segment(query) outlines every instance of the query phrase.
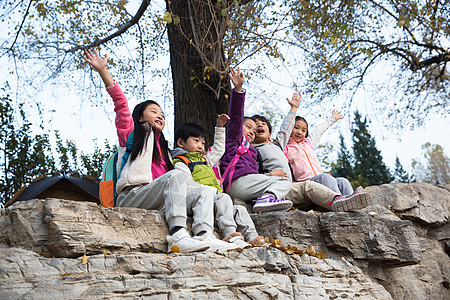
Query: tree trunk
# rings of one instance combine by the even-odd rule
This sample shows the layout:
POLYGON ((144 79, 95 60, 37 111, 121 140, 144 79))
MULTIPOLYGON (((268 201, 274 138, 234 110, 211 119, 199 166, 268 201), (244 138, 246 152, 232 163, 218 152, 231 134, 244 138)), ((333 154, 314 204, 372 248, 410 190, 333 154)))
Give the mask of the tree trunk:
POLYGON ((218 114, 227 113, 229 104, 230 87, 223 47, 223 36, 225 32, 226 18, 222 17, 219 4, 212 0, 166 0, 167 11, 171 14, 172 20, 168 22, 168 34, 170 49, 170 58, 173 82, 174 100, 175 128, 185 122, 196 122, 203 126, 208 132, 206 139, 207 145, 213 145, 214 131, 218 114))

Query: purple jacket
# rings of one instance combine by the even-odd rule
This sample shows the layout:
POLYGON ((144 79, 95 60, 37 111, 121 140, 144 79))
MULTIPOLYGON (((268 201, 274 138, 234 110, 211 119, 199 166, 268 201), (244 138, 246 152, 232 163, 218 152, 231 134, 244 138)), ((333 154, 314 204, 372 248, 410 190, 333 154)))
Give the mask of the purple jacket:
MULTIPOLYGON (((245 91, 241 93, 232 90, 229 110, 228 114, 230 118, 228 122, 226 133, 226 137, 225 154, 222 156, 220 166, 222 175, 229 175, 224 173, 226 168, 235 155, 242 141, 243 135, 244 106, 245 98, 245 91)), ((253 154, 245 153, 241 156, 236 164, 234 173, 232 179, 233 180, 248 174, 258 174, 258 165, 256 160, 257 152, 253 146, 250 146, 249 151, 253 154)), ((228 176, 225 176, 223 184, 226 186, 228 185, 228 176)))

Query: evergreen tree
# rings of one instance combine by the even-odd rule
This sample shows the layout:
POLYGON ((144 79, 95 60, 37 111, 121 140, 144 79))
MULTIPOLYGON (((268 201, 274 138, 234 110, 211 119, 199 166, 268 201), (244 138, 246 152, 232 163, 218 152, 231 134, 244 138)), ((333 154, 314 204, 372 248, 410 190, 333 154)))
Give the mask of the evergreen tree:
POLYGON ((343 135, 341 133, 340 136, 340 153, 338 154, 338 158, 336 163, 332 164, 332 172, 333 176, 338 177, 344 177, 350 180, 351 181, 353 177, 354 179, 354 174, 353 170, 352 163, 353 158, 347 149, 344 139, 343 135))
POLYGON ((80 174, 89 175, 95 178, 100 178, 103 162, 116 150, 105 141, 105 151, 96 146, 93 154, 86 154, 82 153, 78 156, 78 150, 74 142, 70 140, 63 142, 57 130, 55 131, 56 139, 56 152, 59 156, 57 162, 54 158, 51 145, 48 134, 30 135, 31 123, 26 120, 26 115, 22 104, 15 105, 15 110, 10 96, 7 92, 8 86, 1 88, 2 94, 0 96, 0 113, 1 117, 0 128, 0 207, 5 203, 22 187, 38 176, 50 173, 56 174, 62 171, 71 175, 76 175, 80 174))
POLYGON ((357 179, 355 183, 363 186, 372 185, 377 185, 391 182, 393 179, 388 168, 384 163, 380 152, 376 146, 375 139, 370 134, 367 128, 367 119, 361 120, 361 116, 357 110, 355 116, 354 125, 351 130, 353 135, 352 139, 353 143, 354 159, 354 173, 358 176, 354 179, 357 179))
POLYGON ((399 159, 397 155, 395 163, 394 180, 396 182, 408 183, 411 182, 410 178, 408 174, 404 169, 399 160, 399 159))
POLYGON ((39 175, 55 171, 55 163, 52 157, 50 143, 48 135, 37 135, 33 137, 28 136, 32 124, 26 120, 23 108, 23 104, 18 104, 15 112, 14 109, 13 101, 7 91, 8 86, 1 88, 3 94, 0 98, 0 112, 1 116, 0 131, 0 159, 0 203, 3 203, 13 196, 23 185, 39 175))

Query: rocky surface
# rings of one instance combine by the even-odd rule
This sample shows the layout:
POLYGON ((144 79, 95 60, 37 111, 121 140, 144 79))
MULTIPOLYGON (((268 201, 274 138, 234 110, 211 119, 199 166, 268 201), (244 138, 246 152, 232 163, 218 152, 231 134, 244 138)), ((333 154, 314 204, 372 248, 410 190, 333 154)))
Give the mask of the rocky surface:
POLYGON ((206 252, 193 254, 165 254, 167 229, 163 213, 129 208, 103 208, 91 203, 56 199, 34 200, 18 203, 0 212, 0 299, 163 299, 450 299, 450 261, 448 253, 450 238, 449 227, 450 187, 417 183, 375 186, 366 189, 373 197, 376 204, 360 212, 350 213, 322 213, 298 211, 264 213, 252 216, 260 234, 273 238, 302 250, 315 248, 309 255, 288 254, 285 248, 269 245, 221 253, 206 252))

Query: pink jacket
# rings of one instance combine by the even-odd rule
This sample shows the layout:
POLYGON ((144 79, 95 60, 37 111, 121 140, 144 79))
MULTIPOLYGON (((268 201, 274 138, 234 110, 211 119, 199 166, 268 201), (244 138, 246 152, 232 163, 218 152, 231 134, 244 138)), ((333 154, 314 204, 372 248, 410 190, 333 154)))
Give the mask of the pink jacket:
POLYGON ((284 152, 293 171, 293 179, 300 182, 305 181, 319 174, 323 173, 320 163, 315 153, 314 148, 320 138, 327 129, 338 120, 333 116, 330 116, 327 121, 319 125, 314 131, 309 134, 308 138, 297 144, 291 137, 289 140, 286 148, 284 152))
MULTIPOLYGON (((147 184, 159 176, 167 172, 167 168, 163 159, 160 165, 153 161, 154 133, 155 132, 151 131, 145 150, 132 163, 129 159, 123 169, 121 175, 118 179, 116 189, 118 194, 119 193, 128 186, 134 186, 142 184, 147 184)), ((114 110, 116 114, 115 123, 117 131, 119 143, 118 151, 119 153, 117 167, 119 169, 121 165, 123 155, 126 150, 126 142, 130 134, 134 130, 134 125, 126 97, 117 83, 116 83, 111 87, 107 87, 107 91, 114 101, 114 110)), ((160 149, 158 141, 156 146, 160 149)))

